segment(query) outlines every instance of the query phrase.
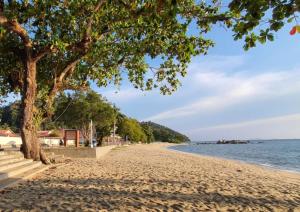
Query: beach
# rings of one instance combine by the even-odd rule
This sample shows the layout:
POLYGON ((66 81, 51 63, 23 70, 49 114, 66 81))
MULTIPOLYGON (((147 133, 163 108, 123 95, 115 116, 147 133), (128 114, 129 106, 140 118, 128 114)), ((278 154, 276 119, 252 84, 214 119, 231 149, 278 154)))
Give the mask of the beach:
POLYGON ((166 149, 172 144, 154 143, 118 147, 99 159, 72 159, 65 165, 55 165, 44 172, 37 175, 32 179, 0 192, 0 211, 11 210, 62 211, 201 211, 300 211, 300 174, 269 169, 254 165, 234 161, 179 152, 166 149))

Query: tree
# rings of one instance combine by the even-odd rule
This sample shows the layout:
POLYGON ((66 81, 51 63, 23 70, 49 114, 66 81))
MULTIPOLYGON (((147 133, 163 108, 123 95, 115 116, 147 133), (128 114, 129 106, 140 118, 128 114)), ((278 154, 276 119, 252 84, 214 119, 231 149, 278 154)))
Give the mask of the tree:
POLYGON ((117 119, 120 114, 119 109, 114 105, 109 104, 105 104, 102 110, 103 116, 103 117, 96 126, 97 137, 98 145, 99 146, 101 145, 104 137, 106 136, 110 136, 112 131, 115 130, 114 128, 117 121, 117 119))
POLYGON ((127 139, 131 141, 132 142, 141 142, 146 143, 147 141, 147 137, 143 129, 139 123, 139 122, 133 119, 127 118, 125 118, 119 121, 118 126, 117 133, 125 139, 127 139))
POLYGON ((15 102, 10 104, 2 107, 0 107, 0 126, 2 126, 2 128, 7 127, 5 128, 10 128, 12 131, 17 132, 19 131, 20 125, 19 121, 20 117, 20 102, 18 101, 15 102))
POLYGON ((71 95, 67 96, 65 94, 61 94, 56 100, 55 112, 53 118, 56 122, 55 125, 58 126, 68 128, 80 129, 85 140, 87 144, 90 137, 90 121, 93 120, 93 124, 97 132, 99 132, 100 140, 105 136, 110 135, 113 125, 114 117, 114 113, 118 113, 118 110, 116 109, 101 96, 93 91, 89 91, 87 92, 77 92, 71 95))
POLYGON ((153 136, 153 131, 151 127, 149 125, 140 123, 141 127, 142 127, 147 139, 146 142, 146 143, 150 143, 155 141, 154 134, 153 136))
MULTIPOLYGON (((20 93, 22 97, 21 116, 21 133, 25 158, 46 161, 37 139, 37 130, 42 122, 53 113, 53 102, 57 93, 68 89, 77 90, 86 89, 89 85, 89 81, 95 81, 100 87, 109 83, 119 84, 126 74, 135 87, 146 91, 158 86, 163 94, 169 94, 178 88, 180 77, 185 76, 187 66, 193 56, 205 53, 214 43, 203 36, 212 29, 210 25, 222 20, 227 26, 233 26, 238 38, 246 34, 258 23, 252 21, 259 20, 262 14, 258 14, 258 18, 253 20, 253 5, 258 5, 261 13, 277 5, 284 5, 279 9, 289 7, 289 2, 294 7, 299 6, 299 1, 262 0, 258 1, 233 1, 230 7, 230 12, 220 10, 219 2, 215 0, 210 2, 190 0, 123 0, 59 1, 55 0, 41 1, 8 1, 0 0, 0 91, 1 97, 11 92, 20 93), (193 36, 188 33, 189 25, 197 23, 199 33, 193 36), (151 59, 161 64, 157 67, 150 67, 151 59), (243 22, 252 24, 243 27, 243 22)), ((247 43, 253 47, 253 36, 248 36, 247 43)), ((267 39, 271 38, 267 32, 267 39)))

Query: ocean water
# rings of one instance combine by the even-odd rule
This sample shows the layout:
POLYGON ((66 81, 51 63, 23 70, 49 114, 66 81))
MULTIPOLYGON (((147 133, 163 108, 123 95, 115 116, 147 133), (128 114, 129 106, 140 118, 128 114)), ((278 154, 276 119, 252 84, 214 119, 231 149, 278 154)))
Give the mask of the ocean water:
POLYGON ((208 142, 212 144, 204 144, 201 142, 193 142, 186 144, 173 146, 169 148, 174 150, 204 155, 219 157, 228 159, 232 159, 241 161, 270 167, 289 171, 300 172, 300 139, 290 139, 288 140, 253 140, 248 144, 213 144, 214 142, 208 142))

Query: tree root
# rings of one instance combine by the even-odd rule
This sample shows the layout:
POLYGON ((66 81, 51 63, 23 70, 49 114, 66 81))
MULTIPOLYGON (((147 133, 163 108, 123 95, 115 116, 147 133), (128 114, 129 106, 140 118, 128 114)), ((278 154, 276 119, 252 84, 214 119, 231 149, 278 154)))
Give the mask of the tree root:
POLYGON ((50 165, 51 163, 49 159, 47 158, 45 153, 42 149, 41 147, 40 150, 40 159, 42 163, 46 165, 50 165))

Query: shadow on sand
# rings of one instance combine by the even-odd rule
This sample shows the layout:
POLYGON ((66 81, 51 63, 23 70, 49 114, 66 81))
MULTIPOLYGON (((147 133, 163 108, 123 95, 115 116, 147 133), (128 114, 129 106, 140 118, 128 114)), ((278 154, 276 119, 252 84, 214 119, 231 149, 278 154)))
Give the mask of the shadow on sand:
POLYGON ((217 205, 229 209, 247 209, 245 208, 257 209, 272 210, 272 206, 276 205, 284 209, 292 211, 296 207, 300 205, 300 199, 293 200, 289 199, 278 199, 272 196, 265 196, 261 198, 255 198, 248 196, 239 195, 239 196, 226 195, 215 192, 207 192, 204 187, 195 188, 195 193, 186 193, 182 190, 163 189, 169 187, 170 189, 170 185, 184 186, 183 182, 175 181, 168 181, 154 180, 150 181, 115 179, 71 179, 53 179, 45 180, 37 179, 33 181, 29 181, 14 187, 6 189, 0 193, 0 209, 18 209, 29 210, 33 209, 44 210, 76 210, 93 209, 122 210, 126 209, 130 210, 155 209, 164 211, 169 209, 177 211, 196 210, 209 210, 213 208, 217 205))

